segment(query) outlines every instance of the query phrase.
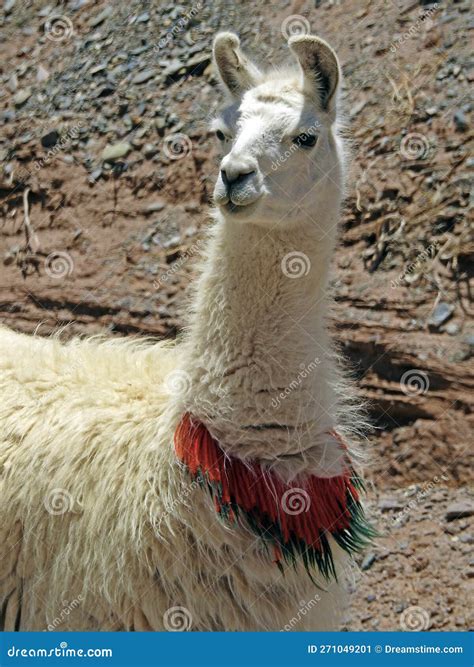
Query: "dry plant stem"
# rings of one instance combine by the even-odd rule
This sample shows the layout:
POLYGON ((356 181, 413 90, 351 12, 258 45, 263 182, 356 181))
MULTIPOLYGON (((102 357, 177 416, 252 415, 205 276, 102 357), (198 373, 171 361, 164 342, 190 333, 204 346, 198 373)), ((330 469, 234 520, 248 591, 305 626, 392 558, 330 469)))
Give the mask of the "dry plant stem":
POLYGON ((24 224, 26 244, 26 250, 34 254, 39 251, 40 247, 39 239, 32 226, 31 221, 29 215, 29 207, 28 196, 30 192, 30 188, 26 188, 23 194, 24 218, 24 224))

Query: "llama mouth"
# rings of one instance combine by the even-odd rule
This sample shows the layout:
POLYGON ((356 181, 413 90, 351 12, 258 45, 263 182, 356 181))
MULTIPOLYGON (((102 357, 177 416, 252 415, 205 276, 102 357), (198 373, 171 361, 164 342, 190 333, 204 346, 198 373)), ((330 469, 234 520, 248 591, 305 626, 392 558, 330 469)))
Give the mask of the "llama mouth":
POLYGON ((254 210, 262 197, 258 197, 258 199, 252 201, 247 204, 243 203, 238 205, 230 200, 222 207, 226 210, 225 211, 234 215, 238 215, 242 213, 248 213, 254 210))

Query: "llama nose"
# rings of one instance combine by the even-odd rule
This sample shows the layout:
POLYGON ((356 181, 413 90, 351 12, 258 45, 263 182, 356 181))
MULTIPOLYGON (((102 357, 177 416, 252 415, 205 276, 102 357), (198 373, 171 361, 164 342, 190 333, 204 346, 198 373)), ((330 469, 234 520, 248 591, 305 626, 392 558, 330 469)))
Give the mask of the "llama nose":
POLYGON ((241 185, 248 179, 256 173, 257 168, 257 164, 255 160, 249 156, 245 157, 231 153, 222 160, 221 167, 221 178, 228 192, 232 186, 241 185))
POLYGON ((242 184, 246 179, 255 174, 255 170, 247 171, 235 172, 234 170, 222 169, 221 172, 221 177, 224 184, 228 190, 229 190, 232 185, 242 184))

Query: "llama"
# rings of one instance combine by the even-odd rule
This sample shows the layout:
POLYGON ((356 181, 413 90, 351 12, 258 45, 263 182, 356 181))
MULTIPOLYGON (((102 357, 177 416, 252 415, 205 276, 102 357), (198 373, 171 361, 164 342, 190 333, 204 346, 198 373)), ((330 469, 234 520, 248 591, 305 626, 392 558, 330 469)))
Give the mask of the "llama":
POLYGON ((234 33, 219 33, 214 41, 214 62, 230 98, 213 126, 224 150, 214 194, 215 209, 184 338, 178 343, 92 338, 65 342, 20 334, 0 327, 0 623, 4 629, 35 630, 321 630, 337 628, 345 603, 345 581, 351 555, 370 533, 364 523, 354 477, 347 471, 358 453, 352 444, 349 401, 325 327, 327 281, 343 187, 344 152, 335 121, 340 72, 335 52, 316 36, 294 36, 288 41, 297 66, 263 72, 245 56, 234 33))

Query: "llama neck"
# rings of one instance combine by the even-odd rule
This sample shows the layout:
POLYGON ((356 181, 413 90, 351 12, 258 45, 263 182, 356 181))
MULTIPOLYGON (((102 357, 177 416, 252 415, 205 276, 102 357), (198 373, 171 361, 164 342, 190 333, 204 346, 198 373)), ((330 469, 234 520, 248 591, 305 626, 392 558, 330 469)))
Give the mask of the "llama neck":
POLYGON ((209 246, 209 251, 197 288, 192 321, 187 341, 185 370, 189 377, 189 386, 185 396, 186 409, 204 421, 225 449, 243 456, 274 459, 312 450, 319 444, 327 445, 328 434, 334 427, 335 396, 330 383, 334 375, 330 344, 324 326, 327 279, 333 241, 330 237, 318 238, 310 232, 298 231, 297 225, 288 231, 267 231, 264 227, 236 222, 218 217, 209 246))

